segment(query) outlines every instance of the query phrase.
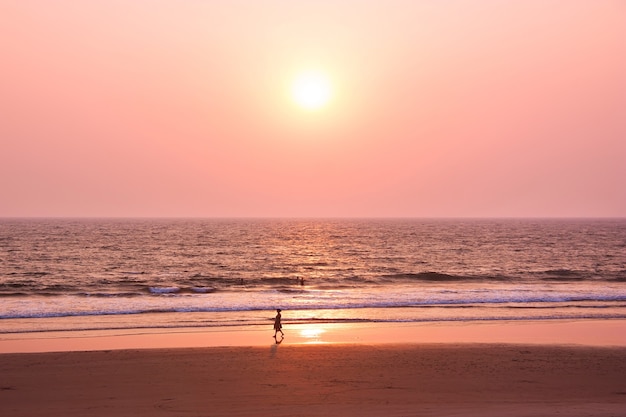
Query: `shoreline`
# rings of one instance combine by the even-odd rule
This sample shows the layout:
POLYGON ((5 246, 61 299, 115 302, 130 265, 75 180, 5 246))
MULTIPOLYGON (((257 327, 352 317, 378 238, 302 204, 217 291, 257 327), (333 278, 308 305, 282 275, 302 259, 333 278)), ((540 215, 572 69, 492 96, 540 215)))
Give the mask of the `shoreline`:
MULTIPOLYGON (((491 344, 532 345, 567 345, 617 347, 626 347, 626 319, 605 319, 565 320, 554 320, 474 321, 452 322, 386 323, 333 323, 291 324, 284 327, 285 337, 282 341, 282 346, 293 345, 328 345, 355 344, 381 345, 400 344, 491 344)), ((0 334, 0 354, 142 349, 163 349, 262 346, 274 345, 272 325, 262 326, 251 326, 195 328, 138 329, 47 332, 0 334)))

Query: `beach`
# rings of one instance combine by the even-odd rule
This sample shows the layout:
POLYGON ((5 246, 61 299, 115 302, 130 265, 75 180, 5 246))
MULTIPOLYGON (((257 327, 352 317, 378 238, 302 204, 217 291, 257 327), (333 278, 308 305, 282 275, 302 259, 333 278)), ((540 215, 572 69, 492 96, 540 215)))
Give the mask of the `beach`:
POLYGON ((626 221, 616 220, 162 220, 51 219, 0 221, 5 238, 0 240, 0 412, 1 417, 68 416, 360 416, 626 416, 626 301, 624 240, 626 221), (285 339, 273 339, 273 318, 280 307, 285 339))
MULTIPOLYGON (((285 340, 275 344, 270 331, 249 333, 248 340, 263 336, 263 345, 247 342, 252 346, 228 346, 224 339, 204 337, 206 347, 161 347, 157 344, 146 345, 142 348, 0 354, 0 415, 13 416, 61 415, 68 416, 361 416, 538 416, 559 414, 570 416, 621 416, 626 408, 626 347, 620 339, 611 345, 593 343, 585 333, 577 333, 579 343, 556 343, 555 339, 523 343, 523 338, 504 344, 485 335, 499 332, 496 328, 477 325, 464 325, 465 335, 456 339, 433 336, 436 326, 430 325, 431 341, 395 343, 382 336, 389 335, 383 327, 343 328, 341 333, 361 342, 353 343, 329 342, 331 332, 305 332, 287 328, 285 340)), ((536 331, 535 335, 547 330, 562 329, 561 334, 582 329, 564 321, 536 331)), ((586 324, 606 333, 623 329, 623 321, 617 321, 609 327, 592 322, 586 324)), ((534 323, 512 323, 512 331, 529 332, 534 323)), ((162 334, 163 338, 178 339, 179 333, 162 334)), ((446 335, 446 326, 441 326, 439 334, 446 335)))

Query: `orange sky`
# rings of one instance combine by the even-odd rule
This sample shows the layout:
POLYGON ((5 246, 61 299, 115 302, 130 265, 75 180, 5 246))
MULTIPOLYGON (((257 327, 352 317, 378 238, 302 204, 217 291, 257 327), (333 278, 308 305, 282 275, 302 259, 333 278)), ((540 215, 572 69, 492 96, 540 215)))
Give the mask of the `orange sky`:
POLYGON ((468 217, 485 216, 626 216, 626 2, 617 0, 442 1, 286 0, 258 1, 130 1, 0 0, 0 216, 337 216, 468 217), (309 112, 294 104, 289 95, 290 83, 299 72, 313 68, 324 71, 332 81, 333 95, 327 107, 309 112))

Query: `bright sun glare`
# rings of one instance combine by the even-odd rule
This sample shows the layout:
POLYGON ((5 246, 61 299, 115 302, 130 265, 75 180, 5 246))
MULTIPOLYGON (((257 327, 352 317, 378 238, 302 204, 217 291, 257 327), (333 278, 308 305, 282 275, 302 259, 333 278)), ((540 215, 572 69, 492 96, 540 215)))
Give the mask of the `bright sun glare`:
POLYGON ((313 71, 302 73, 296 77, 292 85, 292 96, 295 102, 304 109, 315 110, 322 108, 329 102, 332 93, 331 88, 331 84, 327 76, 322 73, 313 71))

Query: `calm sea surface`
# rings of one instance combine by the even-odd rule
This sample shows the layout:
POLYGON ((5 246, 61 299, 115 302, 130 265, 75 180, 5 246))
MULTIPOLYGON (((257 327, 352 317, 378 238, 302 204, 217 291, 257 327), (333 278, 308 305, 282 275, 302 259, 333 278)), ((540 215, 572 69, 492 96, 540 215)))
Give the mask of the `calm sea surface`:
POLYGON ((182 220, 140 220, 0 219, 0 333, 64 330, 222 326, 270 324, 274 309, 282 307, 284 323, 361 321, 386 322, 497 320, 577 318, 626 318, 626 220, 182 220))

